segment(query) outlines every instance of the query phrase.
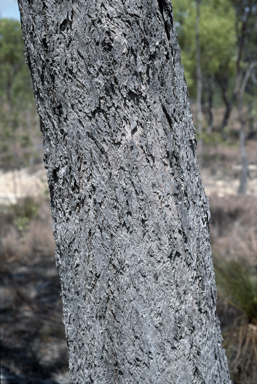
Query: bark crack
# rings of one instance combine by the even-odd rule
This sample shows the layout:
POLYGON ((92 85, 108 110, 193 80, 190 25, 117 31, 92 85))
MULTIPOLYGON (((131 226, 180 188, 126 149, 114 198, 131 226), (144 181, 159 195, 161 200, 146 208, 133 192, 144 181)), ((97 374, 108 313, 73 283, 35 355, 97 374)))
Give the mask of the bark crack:
POLYGON ((167 120, 169 125, 171 129, 172 131, 173 129, 173 123, 172 119, 169 114, 165 106, 162 104, 162 108, 167 120))
POLYGON ((169 27, 167 21, 166 8, 165 0, 157 0, 160 12, 162 16, 164 23, 165 30, 168 41, 170 41, 170 34, 169 27))

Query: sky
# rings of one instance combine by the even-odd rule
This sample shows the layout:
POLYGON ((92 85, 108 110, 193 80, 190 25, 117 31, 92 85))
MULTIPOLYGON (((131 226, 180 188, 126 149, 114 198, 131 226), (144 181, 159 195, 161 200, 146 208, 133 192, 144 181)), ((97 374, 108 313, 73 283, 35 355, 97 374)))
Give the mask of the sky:
POLYGON ((18 5, 17 0, 0 0, 0 18, 12 18, 18 20, 20 20, 18 5))

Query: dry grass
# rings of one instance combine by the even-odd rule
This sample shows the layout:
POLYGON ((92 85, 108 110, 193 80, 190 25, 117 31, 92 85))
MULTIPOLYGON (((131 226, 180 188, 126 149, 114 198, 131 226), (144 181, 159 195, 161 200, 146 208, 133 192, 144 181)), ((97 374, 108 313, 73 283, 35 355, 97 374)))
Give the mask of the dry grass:
MULTIPOLYGON (((216 145, 207 145, 203 144, 203 168, 208 169, 211 175, 223 179, 229 178, 231 179, 240 177, 241 156, 237 140, 235 143, 228 144, 223 142, 216 145)), ((250 167, 250 179, 257 176, 255 171, 251 169, 252 165, 257 165, 257 159, 256 140, 248 140, 246 144, 246 149, 249 163, 250 167)))
POLYGON ((0 314, 1 332, 0 350, 1 354, 1 368, 7 381, 14 383, 47 383, 51 384, 68 383, 68 371, 67 350, 62 319, 62 308, 60 294, 60 280, 56 269, 54 257, 54 244, 49 202, 30 199, 20 199, 17 205, 1 207, 0 235, 2 240, 0 254, 0 263, 1 269, 0 282, 1 310, 0 314))
POLYGON ((235 196, 219 197, 213 194, 210 198, 210 207, 212 219, 211 232, 211 241, 213 253, 215 255, 220 255, 227 259, 235 259, 243 256, 247 258, 249 262, 256 263, 257 259, 257 198, 248 196, 235 196))
POLYGON ((50 212, 49 203, 43 200, 39 201, 32 198, 28 200, 24 199, 20 199, 16 205, 2 207, 1 223, 1 230, 0 234, 2 241, 2 246, 1 255, 9 262, 15 258, 25 261, 32 258, 36 258, 39 254, 45 256, 53 257, 55 246, 52 231, 52 222, 50 212), (30 206, 27 210, 23 207, 29 202, 30 206), (30 212, 36 212, 33 214, 30 212))
POLYGON ((256 198, 242 197, 218 198, 212 195, 211 204, 212 217, 214 222, 211 231, 211 235, 218 292, 217 312, 221 322, 222 332, 224 340, 224 346, 228 359, 231 376, 234 384, 253 384, 257 383, 257 269, 257 254, 256 244, 257 222, 257 211, 256 198))
POLYGON ((244 315, 235 320, 234 324, 229 327, 223 334, 224 340, 224 346, 228 358, 231 376, 234 384, 253 384, 257 383, 257 326, 248 322, 244 315))

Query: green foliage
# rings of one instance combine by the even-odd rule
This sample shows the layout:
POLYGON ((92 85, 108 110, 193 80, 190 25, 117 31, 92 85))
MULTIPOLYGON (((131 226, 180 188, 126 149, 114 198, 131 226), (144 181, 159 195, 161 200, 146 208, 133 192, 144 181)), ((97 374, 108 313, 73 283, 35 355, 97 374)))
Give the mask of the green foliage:
POLYGON ((250 323, 257 325, 257 274, 256 267, 250 265, 243 259, 229 261, 218 259, 214 264, 215 268, 217 284, 220 294, 228 303, 241 311, 250 323))
MULTIPOLYGON (((201 137, 202 140, 205 145, 210 146, 216 146, 219 144, 223 144, 224 141, 221 134, 222 133, 216 132, 207 133, 206 131, 203 131, 201 137)), ((201 139, 200 138, 198 133, 197 136, 197 140, 201 139)))
POLYGON ((0 95, 1 99, 9 102, 12 104, 17 103, 20 97, 22 97, 22 103, 31 99, 31 81, 29 71, 25 63, 23 54, 24 44, 22 36, 21 27, 19 22, 11 19, 1 19, 0 22, 0 95), (26 100, 23 100, 25 96, 26 100))
POLYGON ((17 204, 12 204, 11 209, 13 217, 13 222, 17 229, 21 232, 23 232, 29 229, 29 227, 31 220, 36 218, 38 214, 38 205, 32 197, 27 197, 25 198, 20 200, 17 204))
POLYGON ((33 197, 28 196, 23 199, 22 199, 16 204, 12 205, 12 210, 15 217, 25 217, 31 220, 32 219, 36 217, 38 213, 38 206, 35 201, 33 197))
POLYGON ((32 149, 33 137, 39 133, 38 124, 38 120, 36 117, 36 111, 32 87, 30 72, 25 62, 23 52, 24 46, 21 28, 19 21, 8 19, 0 19, 0 166, 3 168, 17 168, 21 165, 25 165, 29 158, 34 158, 37 156, 36 152, 32 149))
POLYGON ((17 229, 21 232, 27 231, 29 228, 30 221, 29 220, 27 217, 18 217, 14 220, 14 224, 17 229))
MULTIPOLYGON (((236 51, 235 12, 230 0, 202 0, 200 7, 200 22, 199 26, 200 40, 201 64, 202 71, 205 78, 213 77, 218 72, 224 72, 231 76, 235 75, 236 51)), ((194 96, 196 87, 196 59, 195 61, 196 53, 195 30, 196 9, 195 2, 187 0, 172 0, 174 14, 178 35, 179 43, 181 48, 182 62, 184 64, 185 74, 191 96, 194 96)))

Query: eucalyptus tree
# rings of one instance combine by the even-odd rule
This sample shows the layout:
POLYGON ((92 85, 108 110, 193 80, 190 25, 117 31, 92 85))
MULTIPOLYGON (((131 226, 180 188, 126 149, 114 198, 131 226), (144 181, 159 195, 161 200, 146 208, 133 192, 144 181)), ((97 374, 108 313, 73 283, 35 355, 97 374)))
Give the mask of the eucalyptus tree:
POLYGON ((26 60, 31 70, 44 144, 44 159, 51 196, 51 205, 56 246, 56 260, 61 279, 64 321, 68 346, 71 383, 230 383, 229 374, 215 307, 216 292, 209 236, 209 210, 196 159, 196 139, 173 19, 171 2, 167 0, 57 1, 19 0, 22 24, 26 48, 26 60))

